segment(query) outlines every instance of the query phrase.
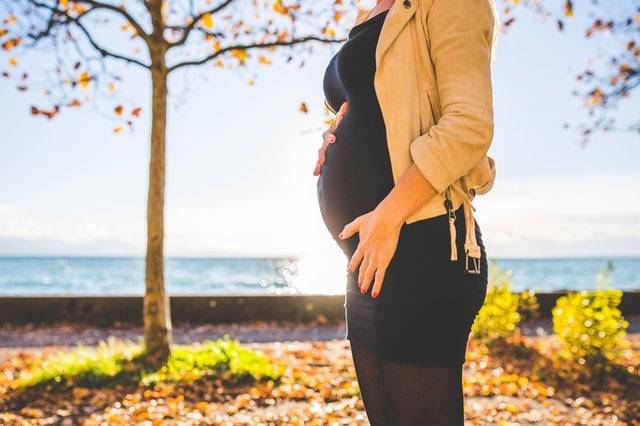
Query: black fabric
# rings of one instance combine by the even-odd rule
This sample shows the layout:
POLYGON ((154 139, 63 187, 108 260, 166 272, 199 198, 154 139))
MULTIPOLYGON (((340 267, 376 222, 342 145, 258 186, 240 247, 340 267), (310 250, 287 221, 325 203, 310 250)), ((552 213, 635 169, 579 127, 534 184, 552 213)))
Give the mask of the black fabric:
MULTIPOLYGON (((466 346, 471 325, 484 299, 487 281, 486 255, 482 249, 482 275, 466 275, 464 268, 464 213, 459 208, 456 223, 459 262, 450 262, 450 236, 447 216, 440 216, 403 226, 396 252, 389 266, 381 292, 377 299, 361 294, 357 284, 357 273, 348 275, 346 297, 347 337, 351 342, 367 349, 384 359, 404 363, 436 366, 461 365, 464 361, 466 346)), ((349 103, 348 111, 335 133, 336 142, 329 146, 318 182, 318 197, 321 213, 328 229, 349 259, 358 245, 357 235, 345 241, 337 238, 343 227, 357 217, 374 209, 394 186, 387 146, 385 126, 374 89, 375 51, 380 31, 386 15, 386 11, 353 28, 348 40, 330 62, 325 74, 324 87, 327 100, 336 111, 345 100, 349 103)), ((476 236, 482 247, 481 233, 477 227, 476 236)))
POLYGON ((462 373, 460 366, 450 366, 438 367, 398 363, 382 359, 375 354, 356 345, 352 345, 352 353, 362 397, 370 424, 374 426, 464 426, 463 406, 462 373))

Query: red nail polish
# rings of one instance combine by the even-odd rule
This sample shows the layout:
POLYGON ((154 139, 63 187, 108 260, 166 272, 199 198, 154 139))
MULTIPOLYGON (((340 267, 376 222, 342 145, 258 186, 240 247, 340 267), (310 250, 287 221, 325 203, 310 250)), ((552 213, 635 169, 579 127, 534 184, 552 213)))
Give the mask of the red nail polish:
POLYGON ((374 299, 378 297, 378 293, 375 291, 373 291, 372 294, 372 296, 374 299))
POLYGON ((366 289, 363 287, 360 288, 362 294, 366 294, 366 289))

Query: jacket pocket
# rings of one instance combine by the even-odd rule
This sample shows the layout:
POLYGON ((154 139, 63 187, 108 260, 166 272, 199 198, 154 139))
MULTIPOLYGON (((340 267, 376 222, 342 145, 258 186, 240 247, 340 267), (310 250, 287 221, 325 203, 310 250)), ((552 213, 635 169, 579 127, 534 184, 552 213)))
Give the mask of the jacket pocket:
POLYGON ((420 103, 420 114, 421 134, 427 133, 430 127, 437 124, 440 116, 438 99, 434 89, 432 88, 421 90, 420 103))

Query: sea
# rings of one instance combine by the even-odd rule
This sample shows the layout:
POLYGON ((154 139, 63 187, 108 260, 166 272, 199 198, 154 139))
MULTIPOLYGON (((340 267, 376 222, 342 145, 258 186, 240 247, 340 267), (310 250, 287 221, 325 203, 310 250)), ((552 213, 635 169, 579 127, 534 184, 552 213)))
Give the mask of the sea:
MULTIPOLYGON (((344 294, 346 262, 341 258, 324 259, 311 257, 295 258, 200 258, 168 257, 165 262, 165 281, 169 295, 235 295, 286 294, 344 294)), ((1 256, 0 261, 0 296, 64 296, 77 295, 88 296, 143 295, 145 287, 144 274, 144 257, 21 257, 1 256)), ((509 274, 513 292, 529 289, 539 292, 594 289, 605 284, 621 290, 640 290, 640 257, 594 258, 512 259, 497 259, 491 261, 492 266, 509 274)))

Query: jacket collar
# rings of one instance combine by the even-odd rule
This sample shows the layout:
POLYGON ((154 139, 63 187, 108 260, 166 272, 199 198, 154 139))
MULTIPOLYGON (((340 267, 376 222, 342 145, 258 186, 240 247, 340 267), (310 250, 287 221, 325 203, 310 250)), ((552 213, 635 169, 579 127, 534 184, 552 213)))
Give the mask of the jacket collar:
POLYGON ((389 10, 383 26, 376 50, 376 62, 379 63, 384 54, 388 49, 399 34, 416 12, 418 5, 418 0, 396 0, 389 10))

